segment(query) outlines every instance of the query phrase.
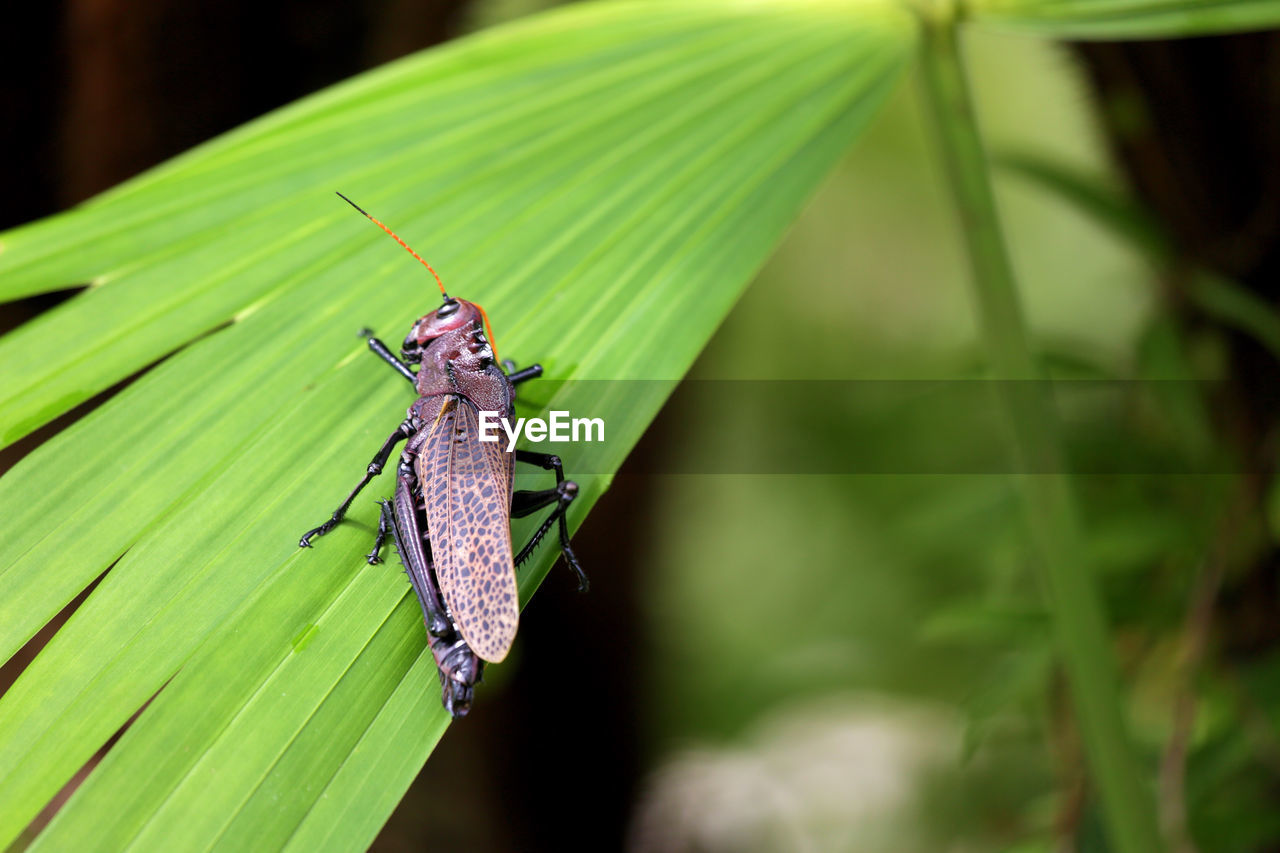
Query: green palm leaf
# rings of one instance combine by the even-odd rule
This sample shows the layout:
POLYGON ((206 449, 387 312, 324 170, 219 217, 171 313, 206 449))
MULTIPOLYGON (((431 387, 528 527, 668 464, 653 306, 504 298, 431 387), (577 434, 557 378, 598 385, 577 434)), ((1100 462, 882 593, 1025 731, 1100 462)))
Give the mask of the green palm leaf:
MULTIPOLYGON (((453 293, 487 305, 502 355, 542 362, 553 379, 664 380, 569 384, 543 391, 541 403, 605 418, 609 440, 569 459, 583 488, 573 519, 579 521, 818 182, 882 102, 912 51, 913 21, 903 12, 873 3, 715 1, 587 5, 482 35, 396 63, 289 107, 199 148, 71 212, 0 235, 0 299, 90 282, 90 289, 0 340, 0 438, 7 444, 131 374, 164 359, 112 400, 41 447, 5 476, 0 494, 0 648, 7 659, 92 580, 116 564, 0 703, 0 844, 11 842, 77 769, 150 698, 155 698, 38 839, 36 849, 354 848, 368 844, 446 727, 417 605, 397 571, 364 567, 373 499, 357 502, 352 519, 305 554, 296 537, 333 508, 412 397, 355 335, 366 324, 393 341, 438 298, 421 268, 331 194, 340 188, 393 226, 440 270, 453 293)), ((545 547, 520 578, 526 600, 556 556, 545 547)))
POLYGON ((966 17, 987 24, 1032 32, 1055 38, 1094 40, 1164 38, 1243 32, 1280 26, 1280 3, 1275 0, 968 0, 963 6, 966 17))

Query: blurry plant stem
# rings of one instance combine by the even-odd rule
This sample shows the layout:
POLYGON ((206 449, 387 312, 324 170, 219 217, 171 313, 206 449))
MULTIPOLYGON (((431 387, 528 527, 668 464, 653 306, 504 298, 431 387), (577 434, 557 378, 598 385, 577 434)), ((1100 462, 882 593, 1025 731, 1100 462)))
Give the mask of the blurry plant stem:
POLYGON ((1081 743, 1073 714, 1068 710, 1069 692, 1061 666, 1053 671, 1048 705, 1050 742, 1056 755, 1060 794, 1053 823, 1053 849, 1058 853, 1074 853, 1078 846, 1076 839, 1087 805, 1088 787, 1081 743))
POLYGON ((1204 655, 1212 624, 1213 605, 1221 583, 1223 557, 1215 553, 1201 570, 1192 594, 1185 625, 1178 687, 1173 709, 1172 730, 1161 763, 1159 778, 1160 826, 1174 853, 1196 853, 1197 849, 1188 831, 1185 789, 1187 756, 1196 718, 1195 678, 1204 655))
POLYGON ((994 382, 1008 424, 1033 553, 1053 615, 1055 638, 1068 683, 1093 786, 1097 789, 1113 849, 1122 853, 1148 853, 1161 849, 1152 793, 1146 784, 1125 723, 1122 696, 1100 596, 1082 548, 1077 509, 1045 383, 1031 350, 1014 277, 997 215, 988 168, 959 51, 953 11, 945 8, 924 16, 921 57, 922 78, 968 250, 974 290, 994 382))
POLYGON ((1261 484, 1247 477, 1238 486, 1216 526, 1216 532, 1205 560, 1196 576, 1184 622, 1181 653, 1171 731, 1161 763, 1159 777, 1159 814, 1162 830, 1174 853, 1198 853, 1188 828, 1185 790, 1186 780, 1186 764, 1196 719, 1196 679, 1205 656, 1213 626, 1214 608, 1232 548, 1238 540, 1240 519, 1245 518, 1261 499, 1257 491, 1261 484))

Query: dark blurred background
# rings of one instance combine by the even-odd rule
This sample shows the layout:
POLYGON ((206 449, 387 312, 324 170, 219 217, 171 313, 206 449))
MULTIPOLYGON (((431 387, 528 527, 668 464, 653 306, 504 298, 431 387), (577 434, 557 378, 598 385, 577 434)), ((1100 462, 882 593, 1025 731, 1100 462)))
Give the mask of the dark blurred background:
MULTIPOLYGON (((576 540, 594 587, 585 598, 556 570, 532 602, 511 663, 493 669, 471 716, 452 728, 377 840, 377 850, 996 850, 1105 849, 1006 481, 1000 475, 656 476, 656 459, 694 460, 730 431, 742 453, 765 453, 780 430, 795 429, 761 401, 720 394, 702 401, 683 394, 654 424, 576 540)), ((1207 411, 1211 446, 1239 476, 1187 477, 1116 472, 1080 478, 1091 554, 1102 571, 1137 730, 1170 839, 1182 850, 1280 850, 1280 565, 1276 551, 1276 355, 1188 295, 1203 272, 1224 276, 1273 307, 1280 296, 1280 40, 1267 35, 1073 47, 983 34, 966 42, 991 150, 1043 156, 1141 203, 1166 237, 1164 254, 1153 257, 1017 174, 1000 172, 997 187, 1031 319, 1047 359, 1078 376, 1214 379, 1181 402, 1207 411)), ((0 144, 7 155, 0 226, 15 225, 68 207, 230 128, 348 76, 428 46, 553 4, 536 0, 301 2, 71 0, 11 7, 0 41, 0 144)), ((957 236, 913 85, 907 84, 827 184, 694 368, 696 379, 908 380, 970 377, 981 361, 957 236), (788 323, 812 332, 805 365, 778 358, 770 333, 788 323)), ((1107 453, 1196 453, 1124 410, 1084 427, 1104 432, 1107 453)), ((809 425, 815 457, 854 433, 837 406, 828 422, 809 425)), ((0 328, 10 327, 66 297, 54 294, 0 307, 0 328)))

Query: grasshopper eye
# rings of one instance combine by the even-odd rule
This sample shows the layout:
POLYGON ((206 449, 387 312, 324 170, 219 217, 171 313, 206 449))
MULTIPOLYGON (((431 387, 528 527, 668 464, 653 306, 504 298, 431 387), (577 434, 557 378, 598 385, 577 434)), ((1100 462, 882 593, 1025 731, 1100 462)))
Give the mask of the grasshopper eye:
POLYGON ((457 300, 451 299, 447 299, 436 313, 437 318, 445 318, 457 312, 460 306, 457 300))

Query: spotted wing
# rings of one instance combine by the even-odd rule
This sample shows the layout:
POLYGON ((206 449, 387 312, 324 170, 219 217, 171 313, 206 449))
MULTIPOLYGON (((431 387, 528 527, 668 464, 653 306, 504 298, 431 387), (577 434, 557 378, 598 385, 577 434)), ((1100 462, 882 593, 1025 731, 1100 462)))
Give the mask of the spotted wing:
POLYGON ((458 629, 472 650, 485 661, 498 662, 506 656, 517 630, 519 611, 511 542, 509 515, 514 471, 514 455, 504 451, 502 442, 480 442, 477 409, 460 397, 446 397, 419 458, 433 562, 440 590, 458 629))

